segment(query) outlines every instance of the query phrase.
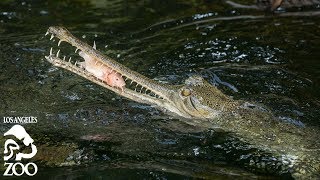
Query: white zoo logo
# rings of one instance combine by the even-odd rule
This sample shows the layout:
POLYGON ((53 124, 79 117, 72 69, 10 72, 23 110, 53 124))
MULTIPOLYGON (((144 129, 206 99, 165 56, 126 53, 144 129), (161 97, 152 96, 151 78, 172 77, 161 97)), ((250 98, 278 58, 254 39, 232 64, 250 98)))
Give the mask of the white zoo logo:
MULTIPOLYGON (((17 139, 22 140, 23 138, 23 142, 25 146, 31 146, 31 148, 32 152, 30 153, 24 154, 26 153, 20 153, 20 152, 15 155, 15 161, 20 161, 23 159, 29 159, 35 156, 37 152, 37 148, 36 147, 33 143, 34 141, 26 131, 21 125, 14 125, 11 129, 4 133, 4 136, 12 135, 16 137, 17 139)), ((6 176, 14 176, 12 175, 20 176, 24 174, 25 173, 30 176, 32 176, 36 174, 38 170, 37 164, 33 163, 29 163, 25 165, 19 162, 15 163, 9 163, 5 162, 3 166, 8 166, 6 170, 3 175, 6 176), (30 173, 29 166, 33 166, 33 172, 30 173), (20 169, 16 169, 17 165, 20 169)), ((10 159, 14 156, 14 150, 19 150, 20 148, 18 144, 12 139, 8 139, 5 141, 4 150, 4 161, 8 161, 10 159), (8 154, 10 155, 5 155, 8 154)))

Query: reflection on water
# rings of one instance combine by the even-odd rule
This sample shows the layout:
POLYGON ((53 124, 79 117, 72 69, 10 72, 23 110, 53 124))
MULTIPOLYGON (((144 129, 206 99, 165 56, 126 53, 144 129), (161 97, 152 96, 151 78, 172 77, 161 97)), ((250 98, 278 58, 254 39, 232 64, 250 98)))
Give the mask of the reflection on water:
MULTIPOLYGON (((122 178, 124 174, 138 177, 157 178, 205 177, 212 178, 233 178, 241 175, 250 178, 263 178, 264 174, 254 175, 255 170, 246 171, 246 162, 252 150, 237 152, 232 140, 225 134, 188 126, 180 122, 177 117, 168 116, 151 107, 126 100, 71 73, 51 66, 44 58, 50 48, 50 43, 44 37, 47 28, 52 25, 64 25, 76 35, 90 44, 95 41, 99 50, 113 57, 130 68, 163 83, 178 84, 191 74, 200 73, 211 83, 215 83, 227 94, 236 98, 264 104, 274 111, 283 121, 301 125, 308 124, 319 126, 319 92, 320 66, 318 60, 320 56, 320 21, 318 16, 312 17, 274 17, 255 10, 235 9, 222 2, 205 1, 201 2, 190 1, 141 1, 135 2, 119 0, 107 1, 21 1, 8 0, 0 2, 0 92, 0 116, 37 116, 39 120, 38 124, 28 128, 33 129, 33 134, 46 137, 39 138, 45 141, 49 139, 58 143, 73 143, 78 148, 79 159, 73 154, 66 156, 70 164, 77 163, 88 165, 93 168, 81 167, 82 174, 78 169, 68 168, 58 169, 42 168, 41 178, 46 173, 58 174, 57 177, 69 177, 74 178, 88 176, 95 178, 122 178)), ((46 166, 57 166, 63 163, 58 160, 54 163, 40 162, 46 166)), ((71 48, 62 44, 64 52, 74 52, 71 48)))

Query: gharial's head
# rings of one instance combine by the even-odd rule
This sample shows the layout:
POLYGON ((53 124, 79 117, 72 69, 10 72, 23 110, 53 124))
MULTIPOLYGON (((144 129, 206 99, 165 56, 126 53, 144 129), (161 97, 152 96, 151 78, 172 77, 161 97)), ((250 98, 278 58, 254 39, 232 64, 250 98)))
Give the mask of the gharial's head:
POLYGON ((93 59, 97 62, 111 69, 116 74, 111 74, 112 81, 119 84, 106 83, 96 78, 89 72, 83 68, 76 62, 66 61, 67 57, 60 58, 61 54, 59 49, 55 55, 51 47, 50 54, 45 58, 51 63, 56 66, 66 69, 81 76, 114 92, 129 99, 139 102, 154 105, 156 105, 162 109, 166 110, 187 118, 210 118, 218 116, 225 109, 229 107, 233 104, 233 101, 226 96, 218 89, 207 82, 201 76, 192 76, 186 80, 184 85, 177 86, 165 85, 161 84, 138 73, 130 69, 109 57, 106 56, 97 50, 94 45, 93 47, 73 36, 66 28, 55 26, 49 28, 46 35, 51 33, 51 41, 55 37, 59 39, 58 46, 63 41, 73 46, 78 50, 86 54, 86 58, 93 59), (115 78, 124 78, 121 82, 115 78))

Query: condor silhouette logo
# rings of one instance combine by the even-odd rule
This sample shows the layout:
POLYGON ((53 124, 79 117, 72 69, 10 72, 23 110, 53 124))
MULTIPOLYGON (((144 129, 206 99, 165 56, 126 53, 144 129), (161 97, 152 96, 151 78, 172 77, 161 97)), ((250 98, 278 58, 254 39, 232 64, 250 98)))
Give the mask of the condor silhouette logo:
POLYGON ((20 162, 13 162, 16 161, 20 161, 23 159, 29 159, 35 156, 37 152, 37 148, 36 147, 33 143, 35 142, 21 125, 14 125, 11 129, 4 133, 4 136, 7 137, 13 136, 19 140, 22 140, 24 145, 27 147, 23 149, 31 148, 31 152, 29 153, 23 153, 19 152, 15 154, 20 148, 18 144, 15 140, 11 139, 7 139, 5 142, 4 147, 4 162, 5 160, 4 166, 7 166, 7 168, 3 175, 4 176, 20 176, 24 174, 24 173, 28 175, 29 176, 33 176, 37 173, 38 169, 37 165, 36 164, 32 162, 25 165, 20 162), (9 161, 11 162, 6 162, 9 161))

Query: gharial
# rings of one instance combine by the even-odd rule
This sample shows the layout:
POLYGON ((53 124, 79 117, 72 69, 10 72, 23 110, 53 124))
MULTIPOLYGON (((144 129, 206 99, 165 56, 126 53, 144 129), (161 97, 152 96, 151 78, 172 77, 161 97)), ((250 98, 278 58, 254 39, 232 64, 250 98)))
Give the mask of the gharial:
MULTIPOLYGON (((59 39, 58 46, 64 41, 74 46, 81 51, 80 55, 86 59, 91 59, 102 65, 110 71, 116 73, 112 76, 121 77, 125 81, 120 88, 107 83, 91 71, 83 67, 83 63, 71 63, 71 62, 59 57, 60 51, 59 49, 55 55, 51 47, 50 55, 44 57, 55 66, 66 69, 114 92, 119 95, 138 102, 147 104, 154 105, 166 112, 170 112, 182 117, 181 120, 193 125, 222 130, 230 133, 242 142, 247 143, 272 155, 270 166, 277 166, 279 173, 291 173, 292 177, 297 178, 320 178, 320 137, 318 127, 306 126, 302 126, 282 121, 274 116, 269 111, 265 111, 247 102, 238 100, 234 100, 221 92, 217 87, 211 85, 201 77, 196 75, 189 77, 183 85, 165 85, 148 78, 128 68, 103 54, 97 50, 73 36, 67 29, 63 27, 54 26, 49 28, 46 34, 51 34, 51 41, 55 37, 59 39)), ((252 163, 258 166, 260 162, 252 163)))

